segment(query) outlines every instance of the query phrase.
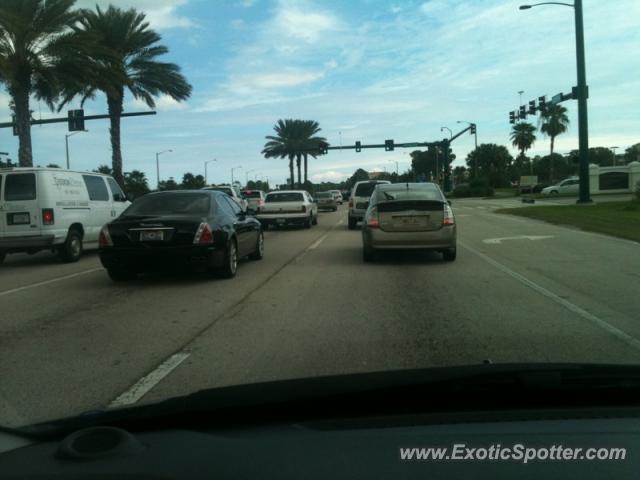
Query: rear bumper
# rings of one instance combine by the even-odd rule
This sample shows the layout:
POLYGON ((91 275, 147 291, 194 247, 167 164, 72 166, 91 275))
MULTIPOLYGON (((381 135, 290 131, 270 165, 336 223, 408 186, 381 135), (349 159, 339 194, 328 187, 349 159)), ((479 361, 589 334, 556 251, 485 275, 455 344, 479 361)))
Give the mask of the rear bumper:
POLYGON ((0 237, 0 250, 8 252, 22 252, 34 249, 45 249, 53 247, 55 239, 55 235, 35 235, 31 236, 22 236, 0 237))
POLYGON ((318 204, 318 209, 334 209, 338 207, 338 203, 334 202, 335 203, 318 204))
POLYGON ((304 213, 306 214, 293 215, 289 214, 277 215, 258 215, 257 218, 263 226, 272 225, 303 225, 308 221, 310 213, 304 213))
POLYGON ((217 267, 223 266, 225 250, 216 247, 198 246, 185 247, 166 249, 137 249, 113 247, 100 248, 99 252, 101 264, 108 269, 123 269, 140 272, 162 270, 175 268, 182 269, 217 267))
POLYGON ((435 250, 455 248, 456 244, 456 225, 443 227, 436 231, 418 232, 386 232, 379 229, 363 228, 363 242, 368 247, 378 249, 431 249, 435 250))

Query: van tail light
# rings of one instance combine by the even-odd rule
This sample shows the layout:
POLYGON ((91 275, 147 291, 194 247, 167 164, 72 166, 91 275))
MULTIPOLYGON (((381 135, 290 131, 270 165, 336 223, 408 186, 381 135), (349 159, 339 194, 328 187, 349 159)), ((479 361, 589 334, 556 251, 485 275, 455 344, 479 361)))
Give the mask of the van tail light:
POLYGON ((206 222, 202 222, 199 226, 194 237, 193 243, 200 245, 210 245, 214 243, 214 239, 212 230, 210 225, 206 222))
POLYGON ((377 208, 372 208, 370 215, 370 217, 366 225, 370 228, 380 228, 380 224, 378 214, 377 208))
POLYGON ((99 247, 103 248, 106 247, 111 247, 113 246, 113 242, 110 235, 107 225, 106 225, 102 227, 102 228, 99 235, 99 247))
POLYGON ((42 221, 43 225, 53 225, 55 220, 54 215, 54 210, 49 208, 42 210, 42 221))
POLYGON ((257 206, 256 211, 257 212, 259 213, 260 212, 262 207, 264 207, 265 203, 263 199, 260 199, 257 206))
POLYGON ((303 205, 301 208, 301 210, 303 213, 307 211, 306 208, 307 207, 303 205))
POLYGON ((456 223, 455 222, 452 210, 450 206, 448 205, 444 205, 444 207, 443 226, 449 225, 453 225, 456 223))

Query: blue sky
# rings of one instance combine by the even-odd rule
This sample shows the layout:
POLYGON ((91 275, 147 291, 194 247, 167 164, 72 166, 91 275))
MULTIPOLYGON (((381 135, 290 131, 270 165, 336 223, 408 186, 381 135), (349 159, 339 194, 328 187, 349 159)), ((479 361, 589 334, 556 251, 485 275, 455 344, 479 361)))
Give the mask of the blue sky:
MULTIPOLYGON (((575 46, 572 9, 553 5, 519 12, 520 0, 406 1, 351 0, 347 1, 233 0, 126 0, 98 3, 137 8, 146 12, 153 28, 158 29, 171 52, 165 58, 179 64, 194 88, 192 97, 182 104, 160 97, 156 116, 122 119, 124 170, 140 169, 146 172, 152 186, 156 184, 155 151, 174 150, 161 156, 161 179, 173 176, 179 180, 185 171, 204 174, 204 161, 218 159, 209 165, 209 182, 230 182, 231 167, 243 166, 236 174, 242 181, 260 174, 276 184, 286 181, 287 161, 261 158, 260 151, 276 120, 283 118, 317 119, 331 144, 378 143, 392 137, 396 142, 431 141, 445 137, 439 128, 446 125, 455 132, 462 128, 457 119, 477 122, 479 143, 509 144, 508 112, 519 106, 518 90, 524 90, 523 103, 544 94, 549 96, 575 86, 575 46)), ((587 74, 590 87, 589 114, 590 146, 625 147, 640 141, 640 2, 636 0, 584 0, 587 74)), ((370 170, 394 169, 397 160, 402 171, 409 166, 409 148, 393 151, 333 152, 310 163, 310 176, 314 181, 346 179, 358 166, 370 170)), ((107 121, 87 122, 88 132, 70 137, 71 167, 84 170, 111 163, 107 121)), ((64 124, 33 127, 34 160, 36 164, 64 163, 64 124)), ((571 124, 568 133, 556 139, 556 151, 566 152, 577 147, 577 115, 575 102, 567 102, 571 124)), ((473 136, 465 135, 454 142, 455 164, 461 164, 473 145, 473 136)), ((3 129, 0 149, 17 158, 17 142, 9 129, 3 129)), ((106 113, 106 101, 101 96, 85 106, 86 113, 106 113)), ((541 134, 531 153, 547 153, 550 143, 541 134)), ((33 102, 36 118, 53 116, 44 105, 33 102)), ((127 97, 126 111, 147 110, 146 106, 127 97)), ((8 119, 7 94, 0 95, 0 116, 8 119)), ((97 2, 80 0, 77 5, 90 7, 97 2)))

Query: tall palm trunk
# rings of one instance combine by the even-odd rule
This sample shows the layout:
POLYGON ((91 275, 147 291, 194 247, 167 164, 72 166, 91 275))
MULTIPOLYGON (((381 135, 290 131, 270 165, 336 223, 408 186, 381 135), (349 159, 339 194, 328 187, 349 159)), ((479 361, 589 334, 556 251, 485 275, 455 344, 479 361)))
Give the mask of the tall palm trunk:
POLYGON ((118 96, 110 95, 107 96, 107 100, 110 123, 110 136, 112 151, 112 166, 114 179, 118 182, 121 187, 124 187, 123 164, 121 150, 121 133, 120 128, 121 114, 123 110, 123 91, 121 90, 118 96))
POLYGON ((293 162, 294 158, 295 157, 291 156, 289 158, 289 170, 290 174, 289 181, 291 190, 292 189, 294 189, 294 179, 295 181, 294 172, 294 166, 293 162))
POLYGON ((31 115, 29 107, 29 81, 27 78, 26 81, 21 81, 19 87, 13 90, 13 97, 15 109, 15 119, 17 131, 19 139, 19 152, 18 154, 20 167, 33 167, 31 131, 31 115))
POLYGON ((298 186, 300 189, 301 185, 301 154, 298 153, 296 156, 297 176, 298 182, 298 186))
POLYGON ((306 186, 308 179, 308 174, 307 170, 308 164, 308 154, 306 153, 304 153, 304 183, 306 186))
POLYGON ((553 160, 554 144, 555 136, 551 136, 550 139, 550 161, 549 165, 550 171, 550 180, 553 184, 554 179, 553 164, 553 160))

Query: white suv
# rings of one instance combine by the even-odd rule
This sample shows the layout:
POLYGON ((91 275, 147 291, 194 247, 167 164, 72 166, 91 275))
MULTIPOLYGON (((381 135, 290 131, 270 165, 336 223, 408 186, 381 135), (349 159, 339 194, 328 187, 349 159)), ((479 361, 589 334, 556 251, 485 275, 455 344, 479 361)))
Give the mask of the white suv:
POLYGON ((382 180, 369 180, 367 181, 360 181, 355 184, 350 194, 348 213, 348 227, 351 231, 356 228, 357 222, 362 220, 367 209, 368 208, 369 200, 377 184, 390 184, 390 181, 382 180))
POLYGON ((212 190, 224 192, 228 195, 241 207, 242 211, 246 211, 248 207, 248 201, 241 197, 241 196, 234 186, 233 188, 231 185, 220 185, 216 186, 202 187, 203 190, 212 190))

